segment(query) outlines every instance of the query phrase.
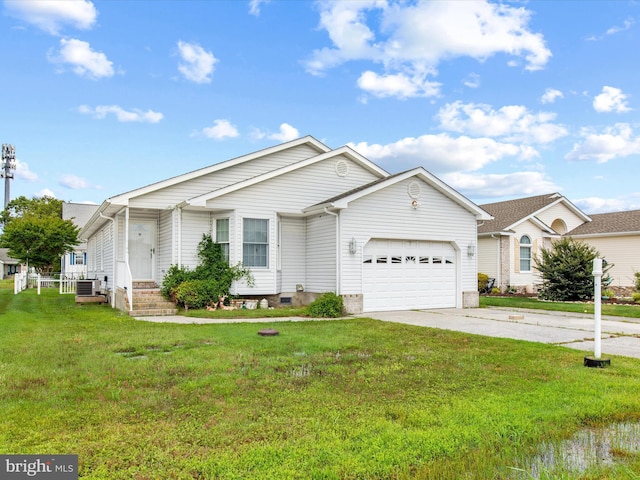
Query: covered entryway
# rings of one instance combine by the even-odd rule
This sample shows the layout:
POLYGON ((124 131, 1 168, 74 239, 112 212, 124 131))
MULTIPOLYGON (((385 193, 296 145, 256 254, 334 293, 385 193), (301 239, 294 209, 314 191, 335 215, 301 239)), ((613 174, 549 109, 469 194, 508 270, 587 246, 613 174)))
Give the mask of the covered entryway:
POLYGON ((425 241, 373 239, 365 245, 363 255, 363 311, 378 311, 456 307, 456 252, 450 243, 425 241))
POLYGON ((156 220, 131 220, 129 227, 129 253, 131 274, 134 280, 154 280, 156 236, 156 220))

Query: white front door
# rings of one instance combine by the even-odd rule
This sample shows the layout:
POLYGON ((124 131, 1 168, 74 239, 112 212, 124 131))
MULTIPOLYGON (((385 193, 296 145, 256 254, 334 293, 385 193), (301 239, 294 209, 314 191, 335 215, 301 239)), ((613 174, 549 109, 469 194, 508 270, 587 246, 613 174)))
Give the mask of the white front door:
POLYGON ((156 222, 152 220, 131 220, 129 226, 129 262, 132 276, 134 280, 155 280, 154 272, 155 268, 156 227, 156 222))

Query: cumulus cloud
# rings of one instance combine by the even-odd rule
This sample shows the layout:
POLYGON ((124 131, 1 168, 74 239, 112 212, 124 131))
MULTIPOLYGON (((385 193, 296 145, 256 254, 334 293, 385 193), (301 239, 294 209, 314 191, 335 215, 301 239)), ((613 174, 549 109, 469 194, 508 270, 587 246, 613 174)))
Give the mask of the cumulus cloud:
POLYGON ((640 136, 634 136, 633 131, 630 125, 626 123, 618 123, 613 126, 605 128, 601 134, 585 128, 582 133, 584 140, 580 143, 574 144, 572 151, 565 155, 565 159, 570 160, 594 160, 600 163, 605 163, 617 157, 625 157, 631 155, 640 154, 640 136))
POLYGON ((621 113, 627 112, 631 110, 627 104, 627 96, 621 91, 623 90, 614 87, 604 86, 601 93, 594 98, 593 102, 593 106, 596 111, 602 113, 610 112, 621 113))
POLYGON ((640 209, 640 202, 636 199, 622 199, 594 197, 588 197, 573 201, 573 203, 588 214, 599 213, 603 213, 636 209, 640 209))
POLYGON ((497 110, 486 104, 463 104, 460 100, 446 105, 440 109, 437 115, 441 128, 451 131, 473 135, 493 137, 501 137, 508 141, 521 141, 537 143, 549 143, 568 134, 567 129, 563 126, 551 122, 556 118, 556 113, 543 112, 534 114, 528 111, 527 107, 515 105, 502 107, 497 110))
POLYGON ((16 159, 16 164, 15 177, 25 180, 29 182, 35 182, 39 180, 38 175, 30 170, 28 163, 20 161, 16 159))
POLYGON ((470 73, 467 78, 463 81, 463 84, 469 88, 478 88, 480 85, 480 77, 479 75, 474 73, 470 73))
POLYGON ((35 192, 34 195, 37 198, 49 197, 53 198, 57 198, 54 192, 47 188, 43 189, 38 192, 35 192))
POLYGON ((178 44, 179 55, 182 61, 178 64, 178 69, 185 78, 196 83, 211 83, 211 75, 214 73, 214 66, 218 61, 212 53, 207 51, 198 44, 179 41, 178 44))
POLYGON ((411 97, 427 97, 436 96, 439 94, 441 83, 428 81, 425 75, 415 75, 409 76, 403 73, 380 75, 371 71, 366 71, 360 77, 357 82, 358 86, 366 92, 378 98, 393 97, 404 99, 411 97))
POLYGON ((80 113, 92 115, 94 118, 103 119, 109 114, 114 114, 119 122, 133 122, 156 123, 160 122, 163 118, 163 114, 161 113, 150 110, 144 111, 137 109, 133 109, 128 111, 117 105, 102 105, 94 107, 90 107, 86 105, 82 105, 77 109, 80 113))
POLYGON ((550 88, 546 88, 545 92, 541 98, 541 102, 544 104, 550 103, 554 103, 556 99, 564 97, 563 93, 559 90, 550 88))
POLYGON ((459 57, 469 57, 482 61, 496 54, 503 54, 524 60, 526 70, 537 70, 544 67, 551 55, 541 34, 532 32, 528 27, 530 12, 524 8, 484 1, 464 2, 420 2, 416 4, 378 0, 366 0, 357 2, 329 1, 321 3, 320 27, 328 32, 332 46, 314 51, 304 64, 308 72, 317 75, 348 61, 363 60, 381 64, 384 73, 364 72, 359 83, 365 87, 374 81, 377 96, 437 95, 438 91, 426 77, 437 75, 437 65, 443 60, 459 57), (382 80, 387 80, 388 92, 383 95, 384 85, 382 80), (400 79, 405 86, 398 88, 400 79))
POLYGON ((531 160, 540 155, 535 149, 529 146, 501 143, 489 138, 471 138, 466 136, 452 137, 445 133, 436 135, 425 135, 418 137, 408 137, 387 145, 371 144, 365 142, 349 144, 352 148, 364 156, 385 166, 390 170, 408 169, 417 166, 423 166, 434 174, 441 174, 457 171, 473 171, 478 170, 491 163, 508 157, 512 157, 522 160, 531 160))
POLYGON ((72 174, 64 174, 60 179, 59 184, 64 187, 70 189, 82 189, 89 188, 90 186, 87 180, 72 174))
POLYGON ((202 129, 202 133, 207 137, 219 140, 227 138, 234 138, 239 136, 239 133, 236 127, 231 124, 228 120, 222 119, 218 119, 214 121, 214 125, 210 127, 206 127, 202 129))
POLYGON ((48 57, 49 61, 62 66, 66 64, 70 65, 75 74, 95 80, 105 77, 110 77, 114 75, 113 63, 109 61, 104 53, 92 50, 88 42, 75 39, 60 39, 60 49, 56 52, 50 51, 48 57))
POLYGON ((70 1, 66 0, 5 0, 5 9, 11 15, 35 26, 50 34, 55 35, 66 25, 83 30, 90 29, 95 23, 98 14, 92 2, 85 0, 70 1))
POLYGON ((291 141, 300 137, 299 130, 287 123, 281 123, 279 132, 273 133, 267 133, 259 129, 255 129, 252 133, 252 137, 257 140, 266 138, 283 142, 291 141))
POLYGON ((467 174, 459 172, 451 172, 442 176, 443 181, 468 197, 475 198, 494 198, 497 194, 501 196, 528 196, 546 193, 552 191, 558 191, 560 187, 551 181, 543 172, 526 171, 504 174, 467 174))

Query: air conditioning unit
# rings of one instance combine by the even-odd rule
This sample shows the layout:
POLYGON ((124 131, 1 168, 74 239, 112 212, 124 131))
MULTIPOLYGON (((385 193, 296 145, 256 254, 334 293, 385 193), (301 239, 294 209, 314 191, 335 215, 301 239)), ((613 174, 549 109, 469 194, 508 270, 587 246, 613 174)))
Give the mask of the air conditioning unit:
POLYGON ((94 280, 77 280, 76 289, 76 296, 95 296, 100 289, 100 281, 96 279, 94 280))

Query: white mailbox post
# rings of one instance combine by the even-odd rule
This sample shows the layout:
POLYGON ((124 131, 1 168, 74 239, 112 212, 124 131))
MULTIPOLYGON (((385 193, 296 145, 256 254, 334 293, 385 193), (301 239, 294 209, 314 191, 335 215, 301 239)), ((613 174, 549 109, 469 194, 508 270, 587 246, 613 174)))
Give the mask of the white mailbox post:
POLYGON ((591 367, 603 367, 610 364, 610 359, 601 359, 601 281, 603 273, 603 260, 599 258, 594 258, 593 263, 594 291, 594 356, 592 357, 588 356, 584 358, 584 365, 591 367))

